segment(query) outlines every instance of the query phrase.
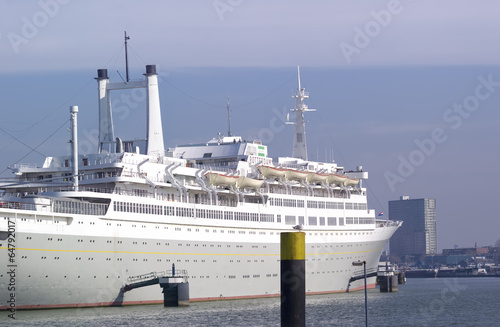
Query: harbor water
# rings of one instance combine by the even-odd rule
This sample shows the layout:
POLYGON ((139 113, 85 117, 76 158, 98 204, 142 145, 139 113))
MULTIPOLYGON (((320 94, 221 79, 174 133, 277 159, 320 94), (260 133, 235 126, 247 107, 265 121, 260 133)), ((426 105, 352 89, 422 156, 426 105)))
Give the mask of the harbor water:
MULTIPOLYGON (((368 291, 369 326, 500 326, 500 312, 498 305, 500 290, 500 278, 429 278, 429 279, 409 279, 405 285, 399 285, 398 293, 380 293, 378 288, 368 291)), ((166 308, 161 305, 149 305, 120 307, 16 311, 14 320, 8 317, 8 312, 4 311, 0 312, 0 326, 187 326, 280 326, 280 298, 275 298, 203 302, 192 303, 187 307, 174 307, 166 308)), ((313 296, 306 297, 306 326, 364 326, 364 291, 313 296)))

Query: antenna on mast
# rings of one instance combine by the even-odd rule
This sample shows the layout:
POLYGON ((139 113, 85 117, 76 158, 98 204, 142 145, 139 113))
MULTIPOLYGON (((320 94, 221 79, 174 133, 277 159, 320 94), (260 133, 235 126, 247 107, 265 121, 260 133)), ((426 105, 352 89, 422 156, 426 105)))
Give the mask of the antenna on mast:
POLYGON ((297 66, 298 74, 298 87, 299 93, 301 89, 300 76, 300 68, 301 67, 297 66))
POLYGON ((231 134, 231 120, 230 111, 231 111, 230 109, 229 94, 227 94, 227 104, 228 120, 228 137, 229 137, 233 136, 231 134))
POLYGON ((128 57, 127 44, 127 40, 128 40, 131 38, 127 36, 126 31, 124 32, 125 48, 125 54, 126 72, 126 81, 127 83, 131 80, 129 78, 128 61, 128 57))
POLYGON ((295 158, 299 158, 308 161, 307 148, 305 126, 306 122, 304 119, 304 113, 310 111, 315 111, 315 109, 309 109, 307 105, 304 102, 304 100, 309 98, 308 92, 305 92, 305 89, 301 88, 300 73, 300 69, 298 65, 297 69, 298 79, 298 89, 292 97, 295 98, 295 108, 290 110, 290 111, 294 112, 295 118, 295 122, 288 122, 288 114, 286 124, 294 125, 294 138, 293 151, 292 156, 295 158))

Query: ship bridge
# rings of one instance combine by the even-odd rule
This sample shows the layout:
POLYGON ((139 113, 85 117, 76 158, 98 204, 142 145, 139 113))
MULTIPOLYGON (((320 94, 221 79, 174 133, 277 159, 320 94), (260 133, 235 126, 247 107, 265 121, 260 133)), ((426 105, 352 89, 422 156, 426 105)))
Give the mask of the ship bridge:
POLYGON ((238 136, 224 137, 215 138, 205 143, 195 144, 181 145, 169 150, 167 155, 177 158, 188 160, 199 167, 204 166, 208 169, 223 170, 237 169, 239 164, 243 162, 252 165, 262 164, 267 165, 272 164, 272 158, 268 158, 267 146, 257 140, 253 141, 247 141, 238 136))

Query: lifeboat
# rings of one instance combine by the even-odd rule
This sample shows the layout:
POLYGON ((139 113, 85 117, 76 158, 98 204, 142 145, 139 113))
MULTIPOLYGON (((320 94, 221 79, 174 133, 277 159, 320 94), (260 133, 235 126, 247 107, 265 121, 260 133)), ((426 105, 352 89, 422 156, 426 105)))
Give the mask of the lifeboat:
POLYGON ((233 185, 235 185, 238 180, 238 176, 229 176, 222 174, 210 172, 209 172, 205 174, 205 176, 211 185, 218 186, 229 187, 233 185))
POLYGON ((351 179, 349 177, 345 183, 345 186, 350 186, 354 187, 355 186, 359 183, 359 179, 357 178, 351 179))
POLYGON ((295 170, 291 169, 289 169, 285 172, 285 176, 287 180, 292 181, 302 181, 306 179, 310 172, 300 171, 295 170))
POLYGON ((239 176, 238 180, 237 180, 236 184, 238 188, 247 188, 256 189, 260 188, 264 181, 263 180, 248 178, 250 177, 239 176))
POLYGON ((345 176, 342 176, 334 174, 330 174, 328 177, 328 183, 330 184, 334 184, 338 186, 344 186, 349 177, 345 176))
POLYGON ((329 175, 329 174, 310 173, 309 173, 306 178, 309 183, 320 183, 328 179, 329 175))
POLYGON ((285 169, 281 169, 273 167, 267 166, 259 166, 258 169, 261 174, 266 178, 271 179, 276 179, 281 177, 284 176, 287 170, 285 169))

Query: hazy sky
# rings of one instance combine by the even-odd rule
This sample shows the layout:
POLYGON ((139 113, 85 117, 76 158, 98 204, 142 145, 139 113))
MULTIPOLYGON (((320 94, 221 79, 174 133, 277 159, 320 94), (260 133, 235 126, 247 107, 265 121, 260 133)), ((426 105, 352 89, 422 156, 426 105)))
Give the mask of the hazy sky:
MULTIPOLYGON (((496 209, 500 134, 500 41, 496 39, 500 28, 499 1, 296 1, 225 0, 203 1, 95 1, 41 0, 0 2, 0 170, 2 178, 10 175, 6 167, 15 163, 41 162, 44 155, 63 155, 67 153, 69 105, 79 105, 80 151, 94 151, 97 112, 96 69, 107 67, 113 80, 120 80, 117 70, 124 77, 123 31, 131 36, 129 52, 131 78, 141 78, 146 64, 156 64, 161 78, 160 90, 166 146, 207 140, 227 129, 225 106, 227 92, 231 97, 233 131, 248 139, 259 138, 268 144, 273 155, 291 155, 291 127, 285 127, 283 117, 294 104, 290 96, 296 88, 296 66, 301 65, 302 84, 311 95, 310 107, 319 111, 307 114, 307 135, 311 159, 334 160, 348 169, 361 165, 369 172, 369 206, 378 211, 387 210, 387 202, 405 194, 413 198, 432 197, 437 199, 439 249, 455 246, 492 245, 500 236, 500 219, 496 209)), ((123 138, 143 138, 145 131, 144 94, 127 92, 113 98, 117 135, 123 138)))

